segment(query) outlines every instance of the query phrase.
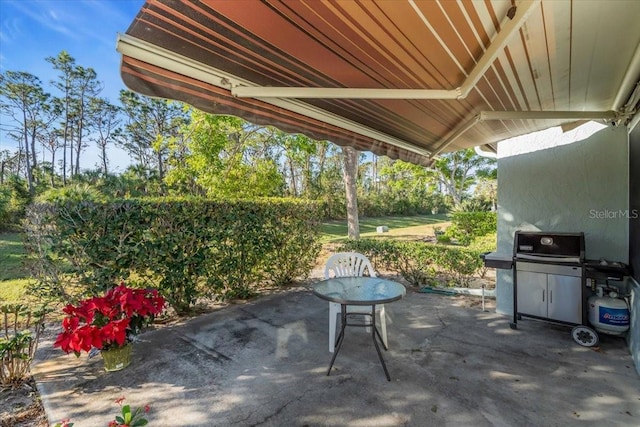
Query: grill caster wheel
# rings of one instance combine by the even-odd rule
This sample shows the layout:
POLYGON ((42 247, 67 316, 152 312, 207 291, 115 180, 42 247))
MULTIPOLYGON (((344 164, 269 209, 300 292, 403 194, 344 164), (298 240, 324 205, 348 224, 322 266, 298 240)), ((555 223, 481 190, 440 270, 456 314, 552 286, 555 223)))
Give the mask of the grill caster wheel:
POLYGON ((516 330, 517 328, 517 324, 513 322, 510 322, 509 325, 510 329, 516 330))
POLYGON ((578 325, 572 329, 571 334, 575 342, 582 346, 587 347, 593 347, 599 343, 599 338, 597 332, 590 328, 582 325, 578 325))

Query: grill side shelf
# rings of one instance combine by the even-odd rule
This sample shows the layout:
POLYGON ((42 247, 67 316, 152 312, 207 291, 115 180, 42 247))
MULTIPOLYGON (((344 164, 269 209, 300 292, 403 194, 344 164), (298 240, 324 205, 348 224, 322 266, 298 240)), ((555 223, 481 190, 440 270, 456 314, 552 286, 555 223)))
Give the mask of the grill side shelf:
POLYGON ((488 252, 480 255, 480 257, 484 262, 485 267, 491 268, 502 269, 512 269, 513 265, 513 256, 511 255, 502 254, 495 252, 488 252))

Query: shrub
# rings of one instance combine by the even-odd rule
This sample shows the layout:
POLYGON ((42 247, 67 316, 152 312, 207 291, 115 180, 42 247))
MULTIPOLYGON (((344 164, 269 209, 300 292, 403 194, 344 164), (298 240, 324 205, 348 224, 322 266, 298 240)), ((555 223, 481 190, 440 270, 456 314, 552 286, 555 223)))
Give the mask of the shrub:
POLYGON ((475 212, 457 212, 452 214, 452 222, 457 225, 460 230, 474 237, 484 236, 490 233, 495 233, 497 229, 497 216, 496 212, 482 211, 475 212))
POLYGON ((35 197, 37 202, 47 202, 54 203, 75 202, 77 203, 85 201, 98 202, 106 200, 106 197, 94 187, 88 184, 74 184, 58 188, 52 188, 35 197))
POLYGON ((465 248, 447 247, 442 247, 442 252, 439 260, 439 264, 449 277, 453 278, 453 283, 463 287, 467 287, 471 278, 483 268, 483 262, 480 257, 481 253, 476 251, 470 250, 465 248))
MULTIPOLYGON (((496 250, 497 246, 497 237, 495 232, 477 238, 470 244, 468 248, 482 254, 483 253, 491 252, 496 250)), ((480 269, 478 273, 480 277, 484 278, 487 271, 487 267, 483 265, 480 269)))
POLYGON ((9 189, 4 186, 0 186, 0 231, 7 227, 11 222, 12 218, 10 208, 11 193, 9 189))
POLYGON ((476 212, 454 212, 452 215, 452 225, 448 227, 444 235, 438 237, 438 242, 445 243, 449 243, 453 239, 457 240, 461 245, 467 246, 477 238, 491 233, 495 233, 497 229, 497 216, 495 212, 481 211, 476 212))
POLYGON ((147 198, 102 202, 72 201, 31 205, 26 226, 28 245, 38 258, 34 273, 38 279, 36 291, 64 301, 105 292, 114 283, 123 280, 143 286, 157 287, 179 314, 186 313, 199 297, 213 295, 223 298, 247 298, 254 294, 260 285, 268 284, 282 285, 295 276, 308 274, 319 251, 319 228, 317 207, 310 203, 285 199, 248 201, 189 199, 151 199, 147 198))
POLYGON ((19 229, 20 221, 24 218, 26 206, 31 202, 32 197, 28 190, 26 181, 16 176, 11 176, 4 184, 0 185, 0 231, 8 230, 11 231, 19 229))
MULTIPOLYGON (((360 191, 358 195, 358 212, 360 217, 373 217, 419 215, 429 215, 448 210, 449 206, 444 197, 438 193, 423 191, 416 191, 407 193, 395 191, 360 191)), ((322 218, 326 220, 331 219, 344 219, 346 215, 346 207, 343 193, 336 192, 325 195, 318 201, 321 205, 322 218)))
POLYGON ((476 248, 470 248, 415 242, 371 239, 350 240, 342 244, 339 250, 360 252, 366 255, 374 264, 375 269, 384 268, 398 273, 413 286, 420 286, 426 284, 438 275, 443 275, 450 278, 452 285, 468 286, 470 279, 475 275, 481 272, 484 266, 480 254, 486 251, 476 248))
POLYGON ((265 238, 264 242, 270 242, 262 262, 262 268, 265 280, 275 286, 281 286, 291 282, 294 278, 301 277, 306 278, 315 265, 316 259, 321 249, 321 244, 319 240, 320 232, 320 225, 317 205, 308 203, 293 203, 288 202, 269 205, 275 210, 265 217, 270 220, 262 223, 262 232, 265 238))
POLYGON ((2 334, 0 338, 0 385, 5 386, 17 386, 25 379, 30 368, 30 364, 34 357, 40 335, 44 327, 45 308, 34 310, 23 304, 2 304, 0 308, 0 313, 2 317, 2 334))

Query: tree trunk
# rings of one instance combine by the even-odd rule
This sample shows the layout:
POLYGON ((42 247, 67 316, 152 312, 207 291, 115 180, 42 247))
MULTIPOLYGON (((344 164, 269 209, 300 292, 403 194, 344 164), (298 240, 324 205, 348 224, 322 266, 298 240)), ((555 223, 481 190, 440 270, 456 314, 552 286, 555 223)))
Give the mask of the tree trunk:
POLYGON ((290 188, 291 194, 294 198, 298 196, 297 186, 295 176, 295 171, 293 161, 290 157, 287 157, 287 161, 289 169, 290 181, 290 188))
POLYGON ((65 104, 65 116, 63 130, 63 137, 62 152, 63 156, 62 161, 62 174, 63 186, 67 186, 67 149, 69 138, 69 119, 70 121, 68 110, 69 110, 68 99, 65 104))
POLYGON ((373 186, 375 190, 376 194, 379 194, 379 188, 378 167, 378 156, 374 154, 373 157, 372 168, 372 172, 373 186))
POLYGON ((311 157, 308 153, 305 157, 304 172, 303 177, 302 190, 301 188, 302 194, 306 194, 306 197, 310 197, 312 188, 312 168, 311 157))
POLYGON ((343 173, 345 186, 346 196, 347 223, 348 225, 348 238, 353 239, 359 239, 359 224, 357 200, 356 185, 358 165, 359 155, 358 151, 350 147, 343 147, 344 161, 343 173))
POLYGON ((52 150, 51 163, 51 187, 54 188, 55 188, 55 150, 52 150))
POLYGON ((64 135, 62 149, 63 158, 62 161, 62 176, 63 186, 66 186, 66 162, 67 164, 66 157, 66 134, 67 130, 65 128, 64 133, 64 135))
POLYGON ((80 118, 78 124, 76 152, 75 171, 76 175, 79 175, 80 171, 80 157, 82 149, 82 140, 84 128, 84 113, 85 115, 84 109, 80 109, 80 118))
POLYGON ((23 110, 23 131, 25 147, 26 165, 27 177, 29 193, 32 195, 36 192, 34 187, 32 170, 31 165, 31 158, 29 150, 28 132, 27 125, 27 120, 25 112, 23 110))
POLYGON ((79 141, 77 146, 76 149, 76 153, 75 170, 75 174, 78 175, 80 174, 80 163, 81 145, 81 141, 79 141))
POLYGON ((29 129, 30 134, 29 136, 31 147, 31 157, 29 160, 31 163, 31 178, 33 181, 34 185, 38 185, 38 176, 34 174, 38 167, 38 157, 36 151, 36 129, 29 129))
POLYGON ((36 146, 35 142, 36 140, 36 129, 32 129, 31 134, 31 167, 32 171, 36 170, 37 168, 37 156, 35 148, 36 146))
POLYGON ((106 143, 105 141, 102 145, 101 143, 102 159, 103 167, 103 171, 105 178, 108 174, 108 164, 106 148, 106 143))
POLYGON ((317 185, 320 191, 324 191, 323 184, 323 180, 324 172, 326 157, 326 145, 321 145, 318 156, 319 157, 318 162, 317 185))
POLYGON ((159 178, 160 181, 163 181, 164 177, 164 168, 162 154, 160 148, 157 153, 158 170, 159 178))
POLYGON ((74 151, 74 141, 73 137, 75 128, 71 127, 70 131, 69 146, 69 177, 72 178, 74 173, 74 160, 73 162, 74 155, 73 157, 74 151))

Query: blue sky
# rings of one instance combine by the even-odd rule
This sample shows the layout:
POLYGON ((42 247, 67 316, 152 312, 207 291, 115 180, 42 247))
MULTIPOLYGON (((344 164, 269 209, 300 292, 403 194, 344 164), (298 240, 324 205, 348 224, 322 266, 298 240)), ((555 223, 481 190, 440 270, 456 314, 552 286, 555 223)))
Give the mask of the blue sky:
POLYGON ((56 75, 45 58, 51 56, 56 56, 60 51, 65 50, 76 59, 76 64, 95 69, 99 79, 106 83, 103 95, 115 102, 120 89, 124 88, 119 73, 120 56, 115 49, 117 32, 124 33, 143 4, 144 0, 0 0, 0 71, 27 71, 37 76, 45 83, 56 75))
MULTIPOLYGON (((44 89, 53 92, 48 82, 56 77, 56 72, 44 58, 58 55, 62 50, 66 50, 76 61, 77 65, 93 68, 105 86, 101 95, 116 103, 119 91, 125 88, 119 74, 120 55, 115 49, 117 33, 124 33, 131 23, 144 3, 144 0, 0 0, 0 71, 26 71, 41 79, 44 89)), ((13 149, 14 143, 2 137, 0 141, 0 150, 13 149)), ((91 161, 86 167, 93 166, 91 161)), ((113 158, 114 167, 117 159, 113 158)))

